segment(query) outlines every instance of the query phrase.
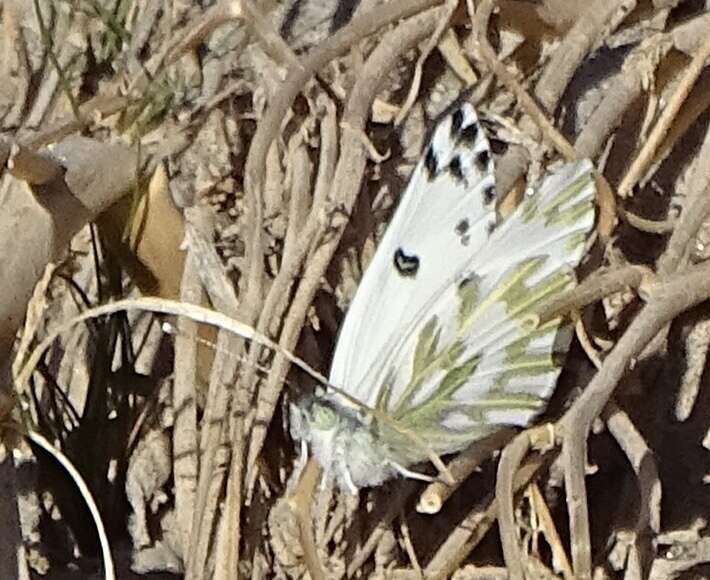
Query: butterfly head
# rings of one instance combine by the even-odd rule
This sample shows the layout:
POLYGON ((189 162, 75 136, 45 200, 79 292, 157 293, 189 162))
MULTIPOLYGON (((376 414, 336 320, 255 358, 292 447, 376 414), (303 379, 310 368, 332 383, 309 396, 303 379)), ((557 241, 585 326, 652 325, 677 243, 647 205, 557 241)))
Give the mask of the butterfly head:
POLYGON ((306 443, 313 454, 323 468, 325 479, 334 479, 341 489, 354 493, 361 487, 378 485, 392 476, 391 459, 389 449, 358 411, 337 401, 334 397, 323 395, 308 398, 291 407, 291 432, 293 437, 306 443))

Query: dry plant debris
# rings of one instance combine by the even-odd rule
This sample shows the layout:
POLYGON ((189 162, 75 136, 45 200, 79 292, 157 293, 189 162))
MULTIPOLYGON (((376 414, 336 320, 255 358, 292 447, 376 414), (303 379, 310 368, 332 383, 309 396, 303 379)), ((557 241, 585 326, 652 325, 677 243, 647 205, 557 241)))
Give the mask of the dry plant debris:
POLYGON ((0 299, 0 337, 6 380, 2 400, 3 479, 8 487, 0 502, 9 528, 0 540, 0 576, 113 577, 108 551, 116 562, 116 575, 180 574, 187 578, 600 578, 657 579, 710 576, 707 524, 710 432, 705 375, 709 337, 710 121, 710 15, 702 2, 670 0, 498 0, 293 1, 142 2, 5 0, 2 9, 0 112, 3 168, 0 255, 8 284, 0 299), (552 159, 592 157, 599 171, 599 234, 581 274, 585 281, 539 317, 568 311, 577 321, 579 341, 569 354, 555 399, 539 425, 519 433, 504 431, 447 463, 455 485, 395 481, 353 497, 320 485, 317 464, 302 464, 287 429, 287 404, 326 373, 340 322, 421 148, 431 120, 464 92, 513 139, 498 154, 496 173, 501 206, 514 203, 527 175, 539 174, 552 159), (101 559, 95 523, 58 461, 81 475, 107 533, 101 559), (294 367, 292 352, 315 370, 311 376, 294 367))

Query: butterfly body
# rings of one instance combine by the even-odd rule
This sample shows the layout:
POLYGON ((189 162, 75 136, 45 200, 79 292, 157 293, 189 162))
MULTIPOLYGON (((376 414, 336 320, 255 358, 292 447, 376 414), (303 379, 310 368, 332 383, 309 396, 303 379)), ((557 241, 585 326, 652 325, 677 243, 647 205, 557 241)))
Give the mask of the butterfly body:
POLYGON ((493 162, 488 140, 472 106, 464 103, 440 121, 364 276, 342 327, 328 380, 342 391, 320 395, 293 411, 292 431, 308 445, 328 475, 346 489, 377 485, 399 473, 414 476, 408 467, 428 459, 432 451, 438 455, 457 451, 504 425, 526 425, 543 409, 554 388, 571 336, 570 328, 559 318, 537 325, 533 314, 547 301, 575 284, 574 270, 583 256, 586 240, 594 222, 594 182, 589 160, 565 165, 559 172, 546 176, 533 196, 528 196, 510 216, 502 221, 496 213, 493 162))

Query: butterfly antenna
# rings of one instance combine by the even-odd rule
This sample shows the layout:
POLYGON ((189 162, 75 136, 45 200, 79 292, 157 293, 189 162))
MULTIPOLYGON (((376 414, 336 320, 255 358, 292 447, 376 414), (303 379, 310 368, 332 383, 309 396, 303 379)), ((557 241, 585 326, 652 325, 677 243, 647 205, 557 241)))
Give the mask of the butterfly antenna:
POLYGON ((434 482, 436 478, 414 471, 410 470, 396 462, 390 461, 390 465, 398 472, 403 476, 407 478, 412 479, 423 481, 430 483, 434 482))
POLYGON ((170 322, 164 321, 161 325, 161 330, 166 334, 172 336, 181 336, 193 341, 197 344, 207 347, 219 354, 235 358, 241 362, 245 363, 254 368, 258 371, 267 374, 271 371, 269 368, 253 361, 249 361, 247 356, 235 354, 225 349, 220 347, 215 342, 196 335, 191 335, 181 330, 176 326, 170 322))

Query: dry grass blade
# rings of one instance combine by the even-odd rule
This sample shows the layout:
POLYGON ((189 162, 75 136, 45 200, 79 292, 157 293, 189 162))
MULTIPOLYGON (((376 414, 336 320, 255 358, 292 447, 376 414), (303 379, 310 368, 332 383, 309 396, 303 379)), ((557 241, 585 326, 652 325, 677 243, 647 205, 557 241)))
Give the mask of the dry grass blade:
POLYGON ((64 469, 76 485, 91 514, 97 533, 101 550, 104 568, 104 576, 105 580, 116 580, 116 575, 115 568, 110 545, 103 522, 101 515, 94 499, 87 485, 81 475, 69 459, 49 442, 45 437, 33 430, 27 429, 27 438, 52 456, 64 469))
POLYGON ((552 555, 553 567, 556 572, 561 571, 565 580, 573 580, 574 575, 564 547, 549 508, 537 484, 533 482, 528 488, 534 509, 540 521, 542 530, 552 551, 552 555))
POLYGON ((224 314, 199 306, 165 299, 145 297, 134 299, 126 299, 92 308, 64 323, 50 333, 37 345, 24 364, 15 380, 21 385, 27 384, 30 376, 35 369, 40 358, 52 342, 62 333, 74 326, 90 319, 126 310, 139 310, 187 317, 198 322, 222 328, 234 334, 246 339, 255 341, 262 345, 279 352, 297 366, 323 384, 328 384, 327 379, 300 359, 287 351, 283 351, 279 346, 267 337, 259 333, 251 326, 235 320, 224 314))

